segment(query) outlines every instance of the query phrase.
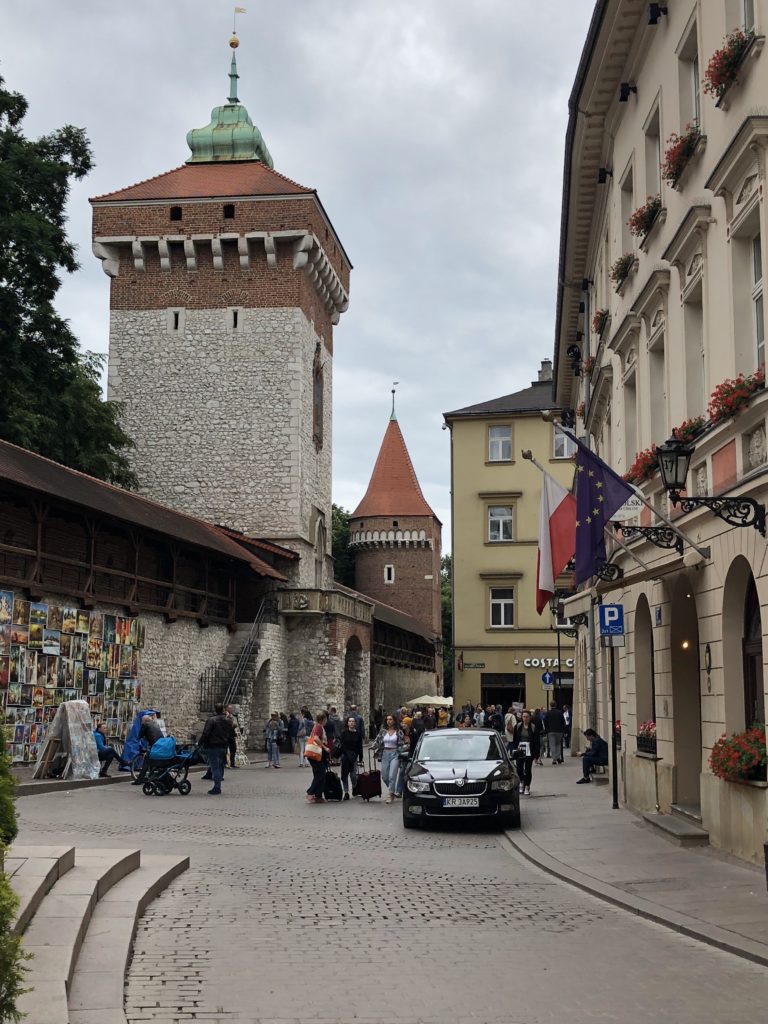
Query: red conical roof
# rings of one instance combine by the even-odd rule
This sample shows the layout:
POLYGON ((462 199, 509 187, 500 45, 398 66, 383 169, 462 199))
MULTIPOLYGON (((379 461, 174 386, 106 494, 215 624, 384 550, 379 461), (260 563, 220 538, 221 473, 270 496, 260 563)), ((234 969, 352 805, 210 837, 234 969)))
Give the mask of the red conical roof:
POLYGON ((389 422, 365 496, 352 514, 352 518, 383 516, 436 516, 424 498, 397 420, 393 417, 389 422))

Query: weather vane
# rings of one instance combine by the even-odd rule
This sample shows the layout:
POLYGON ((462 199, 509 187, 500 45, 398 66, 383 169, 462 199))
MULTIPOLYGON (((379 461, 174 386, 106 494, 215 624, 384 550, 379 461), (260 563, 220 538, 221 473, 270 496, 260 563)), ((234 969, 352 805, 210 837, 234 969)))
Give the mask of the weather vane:
POLYGON ((247 13, 247 9, 243 7, 235 6, 233 16, 233 35, 236 35, 236 19, 238 14, 243 14, 247 13))
POLYGON ((393 384, 391 391, 392 397, 392 407, 391 418, 394 419, 395 417, 395 401, 396 387, 399 385, 400 381, 396 381, 391 383, 393 384))

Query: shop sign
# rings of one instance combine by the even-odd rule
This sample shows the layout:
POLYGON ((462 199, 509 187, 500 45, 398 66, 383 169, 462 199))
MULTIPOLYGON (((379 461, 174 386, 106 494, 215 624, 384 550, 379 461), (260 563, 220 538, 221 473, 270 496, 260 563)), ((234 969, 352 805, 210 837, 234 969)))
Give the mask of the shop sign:
POLYGON ((475 663, 465 662, 463 667, 466 669, 482 669, 486 668, 485 663, 479 662, 475 663))
MULTIPOLYGON (((527 668, 559 668, 560 664, 557 658, 534 657, 524 659, 524 666, 527 668)), ((564 667, 569 668, 574 668, 574 658, 566 658, 563 663, 564 667)))

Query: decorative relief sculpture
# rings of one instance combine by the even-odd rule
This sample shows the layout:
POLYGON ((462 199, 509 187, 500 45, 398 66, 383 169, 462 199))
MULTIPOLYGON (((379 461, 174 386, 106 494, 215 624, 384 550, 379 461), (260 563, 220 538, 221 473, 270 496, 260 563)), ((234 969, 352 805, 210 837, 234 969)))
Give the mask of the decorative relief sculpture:
POLYGON ((764 425, 760 424, 748 437, 748 460, 750 468, 754 469, 765 464, 767 460, 766 441, 766 433, 764 425))
POLYGON ((697 496, 705 496, 708 492, 708 480, 706 464, 703 463, 695 470, 696 492, 697 496))

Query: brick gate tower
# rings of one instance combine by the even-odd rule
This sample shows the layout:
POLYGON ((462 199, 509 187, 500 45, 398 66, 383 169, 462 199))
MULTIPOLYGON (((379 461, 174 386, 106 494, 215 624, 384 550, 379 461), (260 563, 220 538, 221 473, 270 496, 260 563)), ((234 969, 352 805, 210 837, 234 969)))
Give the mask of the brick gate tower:
POLYGON ((331 514, 331 395, 333 327, 347 306, 351 265, 316 193, 277 172, 260 132, 238 99, 237 38, 233 35, 229 98, 213 110, 210 124, 187 134, 191 155, 183 165, 139 184, 93 199, 93 248, 111 282, 108 396, 124 404, 123 424, 136 443, 133 463, 142 493, 189 513, 250 535, 274 540, 301 553, 298 585, 323 588, 333 579, 326 536, 331 514))
POLYGON ((366 493, 350 518, 350 545, 355 555, 355 585, 359 592, 410 615, 426 627, 435 638, 441 636, 441 524, 424 498, 392 405, 393 409, 366 493))

